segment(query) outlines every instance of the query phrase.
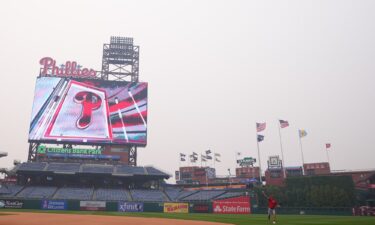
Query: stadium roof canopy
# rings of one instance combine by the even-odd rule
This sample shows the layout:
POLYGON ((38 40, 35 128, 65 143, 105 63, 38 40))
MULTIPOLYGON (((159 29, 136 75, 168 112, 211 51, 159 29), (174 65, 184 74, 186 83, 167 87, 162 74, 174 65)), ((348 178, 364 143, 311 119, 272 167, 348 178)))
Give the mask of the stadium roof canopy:
POLYGON ((125 165, 109 165, 97 164, 75 163, 65 163, 29 162, 25 162, 20 165, 17 169, 16 174, 38 174, 51 175, 55 174, 66 175, 106 175, 116 177, 129 177, 127 178, 136 177, 147 177, 151 178, 166 179, 170 178, 170 175, 157 169, 153 167, 137 167, 125 165))

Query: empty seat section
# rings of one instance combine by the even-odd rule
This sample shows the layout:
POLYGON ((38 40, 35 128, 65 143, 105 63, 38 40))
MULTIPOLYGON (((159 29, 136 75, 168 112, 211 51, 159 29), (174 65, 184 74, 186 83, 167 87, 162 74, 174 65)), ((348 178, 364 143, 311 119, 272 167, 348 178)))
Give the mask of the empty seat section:
POLYGON ((0 189, 1 190, 0 195, 2 197, 13 197, 19 192, 20 192, 23 187, 24 186, 16 185, 10 184, 12 185, 7 184, 9 185, 2 185, 0 189))
POLYGON ((218 199, 222 199, 235 197, 242 196, 245 194, 241 192, 228 192, 224 194, 217 197, 215 198, 218 199))
POLYGON ((87 200, 91 200, 91 199, 93 192, 93 188, 80 188, 66 187, 62 187, 64 188, 60 188, 56 193, 54 197, 56 199, 68 199, 87 200))
POLYGON ((181 191, 178 196, 177 199, 180 200, 197 192, 199 191, 181 191))
POLYGON ((131 200, 130 195, 129 197, 128 192, 123 189, 108 189, 100 188, 95 191, 96 200, 110 200, 117 201, 115 200, 129 201, 131 200))
POLYGON ((226 192, 224 191, 214 190, 212 191, 200 191, 196 193, 186 197, 181 200, 185 201, 203 201, 210 200, 226 192))
POLYGON ((171 201, 175 201, 178 200, 178 196, 180 195, 180 191, 182 190, 179 189, 166 189, 165 192, 171 200, 171 201))
POLYGON ((20 192, 17 196, 17 197, 30 198, 51 198, 55 191, 56 191, 57 187, 50 187, 34 186, 30 186, 32 187, 27 187, 20 192))
POLYGON ((153 202, 158 201, 156 202, 164 201, 168 201, 162 191, 158 190, 132 190, 130 191, 134 201, 146 201, 153 202))

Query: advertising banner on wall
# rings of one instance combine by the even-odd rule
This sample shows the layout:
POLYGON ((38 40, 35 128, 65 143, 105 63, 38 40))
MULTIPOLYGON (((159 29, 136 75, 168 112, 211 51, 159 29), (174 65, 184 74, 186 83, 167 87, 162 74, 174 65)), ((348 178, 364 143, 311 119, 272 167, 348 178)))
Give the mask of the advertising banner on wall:
POLYGON ((41 209, 50 210, 66 210, 67 208, 67 202, 64 200, 42 200, 41 209))
POLYGON ((191 207, 194 213, 209 213, 209 204, 205 203, 194 203, 190 206, 193 206, 191 207))
POLYGON ((167 213, 187 213, 189 212, 189 208, 188 203, 164 203, 164 212, 167 213))
POLYGON ((29 141, 35 142, 56 143, 89 144, 131 144, 143 146, 147 145, 147 83, 141 82, 137 83, 122 81, 108 81, 82 78, 38 77, 36 84, 29 134, 29 141))
POLYGON ((121 212, 142 212, 144 211, 144 207, 143 203, 139 202, 119 202, 118 205, 118 211, 121 212))
POLYGON ((105 211, 106 209, 106 202, 104 201, 80 201, 80 210, 93 211, 105 211))
POLYGON ((22 202, 24 201, 16 200, 0 200, 0 208, 7 208, 20 209, 22 208, 24 203, 22 202))
POLYGON ((217 214, 249 214, 251 213, 250 202, 250 197, 248 196, 239 196, 241 197, 237 197, 220 200, 215 200, 213 203, 213 212, 217 214))

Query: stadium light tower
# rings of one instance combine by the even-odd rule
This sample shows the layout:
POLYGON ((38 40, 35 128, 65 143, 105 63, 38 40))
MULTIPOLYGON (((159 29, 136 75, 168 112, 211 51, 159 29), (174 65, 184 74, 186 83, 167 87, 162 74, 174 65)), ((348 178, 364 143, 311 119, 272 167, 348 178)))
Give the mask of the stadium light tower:
MULTIPOLYGON (((139 46, 133 45, 133 38, 125 37, 111 36, 109 44, 104 44, 103 49, 102 64, 101 79, 108 80, 122 81, 139 82, 139 46)), ((136 166, 137 164, 137 146, 130 146, 128 151, 129 153, 128 157, 128 161, 129 165, 136 166)))
POLYGON ((110 44, 103 44, 103 50, 101 78, 107 80, 116 80, 125 81, 138 82, 139 78, 139 46, 133 45, 133 38, 127 37, 117 37, 112 36, 110 39, 110 44))

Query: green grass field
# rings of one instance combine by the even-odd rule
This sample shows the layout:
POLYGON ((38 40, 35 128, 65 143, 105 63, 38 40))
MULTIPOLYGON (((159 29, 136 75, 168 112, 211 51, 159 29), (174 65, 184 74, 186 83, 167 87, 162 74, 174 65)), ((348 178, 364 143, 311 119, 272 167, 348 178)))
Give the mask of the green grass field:
MULTIPOLYGON (((10 214, 13 212, 28 212, 70 214, 76 214, 118 216, 146 217, 149 218, 163 218, 178 219, 189 220, 208 221, 225 223, 239 225, 263 225, 272 224, 267 220, 266 215, 261 215, 257 214, 251 215, 230 215, 208 214, 179 214, 157 213, 130 213, 108 212, 73 211, 53 211, 31 210, 0 210, 0 216, 6 214, 10 214)), ((319 216, 297 215, 279 215, 277 219, 277 224, 296 225, 375 225, 375 217, 363 217, 341 216, 319 216)))

